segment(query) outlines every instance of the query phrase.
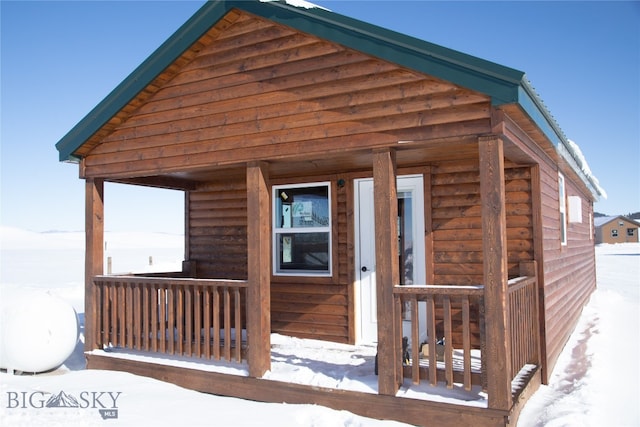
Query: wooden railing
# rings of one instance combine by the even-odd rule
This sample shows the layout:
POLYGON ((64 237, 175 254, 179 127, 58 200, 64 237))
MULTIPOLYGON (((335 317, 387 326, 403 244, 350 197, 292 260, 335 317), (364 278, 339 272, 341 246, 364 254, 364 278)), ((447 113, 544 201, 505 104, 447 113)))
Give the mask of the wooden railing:
POLYGON ((116 347, 190 357, 241 362, 244 355, 245 309, 247 281, 127 276, 95 276, 94 281, 94 306, 96 311, 94 316, 95 348, 116 347))
MULTIPOLYGON (((447 386, 452 389, 454 382, 462 383, 465 389, 470 390, 474 384, 486 387, 486 366, 484 329, 492 326, 484 324, 484 286, 395 286, 394 291, 397 324, 395 331, 402 331, 402 322, 410 322, 410 332, 404 331, 403 337, 408 335, 410 343, 409 362, 403 359, 405 376, 410 377, 416 385, 426 378, 432 386, 444 380, 447 386), (422 349, 425 344, 429 348, 426 352, 422 349)), ((515 278, 508 282, 509 327, 511 378, 515 378, 526 364, 539 365, 537 279, 534 275, 515 278)))
POLYGON ((511 379, 515 378, 522 368, 527 364, 538 364, 538 345, 538 332, 537 283, 536 276, 530 277, 520 277, 509 281, 508 286, 508 301, 510 317, 509 321, 511 365, 511 379))
MULTIPOLYGON (((408 320, 410 324, 410 376, 416 385, 423 379, 428 379, 430 384, 436 386, 442 374, 448 388, 453 388, 454 381, 463 383, 465 389, 470 390, 473 385, 480 385, 483 381, 477 366, 482 364, 484 360, 475 360, 476 369, 472 369, 472 340, 474 348, 478 348, 483 339, 473 339, 472 330, 481 336, 483 297, 484 290, 482 286, 395 286, 394 290, 395 306, 398 312, 396 318, 399 324, 408 320), (422 351, 422 337, 426 337, 427 352, 422 351), (426 320, 423 330, 420 330, 420 317, 426 320), (403 314, 401 307, 406 307, 403 314), (472 312, 477 314, 472 317, 472 312), (461 374, 461 378, 455 377, 461 374)), ((482 357, 480 351, 477 357, 482 357)))

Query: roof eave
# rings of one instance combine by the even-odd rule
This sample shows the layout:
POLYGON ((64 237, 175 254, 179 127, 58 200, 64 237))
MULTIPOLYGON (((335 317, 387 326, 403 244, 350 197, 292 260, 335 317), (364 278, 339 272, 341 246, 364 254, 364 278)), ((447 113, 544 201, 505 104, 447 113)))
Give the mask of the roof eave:
POLYGON ((555 148, 557 152, 570 166, 573 169, 590 192, 596 202, 602 197, 606 198, 606 194, 599 184, 597 180, 593 175, 585 173, 575 152, 571 147, 566 136, 539 97, 531 86, 526 78, 523 78, 519 86, 518 104, 525 111, 550 141, 555 148))
POLYGON ((518 95, 517 88, 525 73, 514 69, 384 28, 319 8, 299 8, 282 1, 256 2, 231 1, 239 8, 279 23, 379 58, 453 83, 491 96, 493 103, 498 104, 517 101, 518 95))
POLYGON ((225 2, 208 2, 197 12, 110 93, 98 104, 57 143, 56 147, 59 152, 59 160, 65 162, 79 162, 79 157, 76 152, 91 136, 101 128, 150 83, 231 9, 225 2))
POLYGON ((76 151, 154 79, 217 22, 232 9, 236 8, 346 46, 417 71, 423 72, 490 96, 494 104, 516 102, 518 95, 518 83, 523 76, 522 72, 389 30, 318 8, 301 8, 282 2, 239 1, 221 0, 206 3, 181 27, 56 144, 59 154, 60 161, 77 161, 76 151))
POLYGON ((236 8, 399 65, 442 79, 489 96, 493 105, 518 104, 540 128, 597 199, 604 194, 591 176, 587 176, 579 166, 564 135, 548 111, 525 78, 523 72, 437 45, 319 8, 306 8, 293 6, 283 1, 260 2, 256 1, 221 0, 207 2, 181 27, 56 144, 59 154, 60 161, 79 161, 77 150, 184 52, 232 9, 236 8))

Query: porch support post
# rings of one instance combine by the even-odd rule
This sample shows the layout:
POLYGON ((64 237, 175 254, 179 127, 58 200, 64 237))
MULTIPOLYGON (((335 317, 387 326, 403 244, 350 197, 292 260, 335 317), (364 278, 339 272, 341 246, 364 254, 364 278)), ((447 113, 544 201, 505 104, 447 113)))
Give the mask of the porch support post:
POLYGON ((266 371, 270 369, 270 277, 271 273, 270 262, 270 210, 268 182, 269 178, 268 165, 264 162, 252 162, 247 165, 247 240, 248 270, 247 323, 248 354, 249 376, 258 378, 262 377, 266 371))
POLYGON ((483 233, 484 293, 484 304, 486 332, 488 408, 509 410, 512 405, 509 350, 510 340, 508 320, 509 312, 507 289, 508 283, 506 223, 503 141, 498 136, 485 136, 479 138, 479 159, 482 226, 483 233))
POLYGON ((95 326, 97 308, 95 304, 93 278, 94 276, 103 274, 104 266, 104 183, 103 179, 86 178, 85 183, 85 332, 84 330, 85 340, 84 348, 86 352, 97 348, 96 334, 98 333, 95 326))
POLYGON ((399 279, 397 221, 397 215, 396 160, 395 151, 391 149, 382 149, 373 153, 374 200, 375 227, 376 271, 378 355, 378 379, 379 383, 378 392, 385 395, 395 395, 401 382, 398 366, 401 356, 397 353, 401 346, 401 337, 396 335, 393 290, 399 279))

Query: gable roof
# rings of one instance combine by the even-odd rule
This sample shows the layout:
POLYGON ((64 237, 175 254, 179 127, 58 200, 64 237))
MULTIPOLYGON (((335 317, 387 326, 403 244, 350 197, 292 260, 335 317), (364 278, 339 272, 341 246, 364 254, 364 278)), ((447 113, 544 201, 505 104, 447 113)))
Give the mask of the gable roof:
POLYGON ((537 125, 556 148, 558 152, 576 172, 596 199, 600 196, 606 196, 595 178, 581 167, 582 161, 530 85, 523 72, 370 24, 315 7, 295 6, 284 1, 215 0, 207 2, 166 41, 56 144, 60 161, 79 161, 75 152, 92 136, 214 25, 234 8, 247 12, 408 68, 446 80, 455 84, 490 96, 493 105, 518 104, 537 125))
POLYGON ((598 217, 594 218, 594 226, 597 227, 602 227, 602 226, 611 222, 615 220, 621 219, 629 223, 634 224, 638 226, 640 226, 640 224, 636 221, 632 219, 625 216, 619 215, 617 216, 608 216, 598 217))

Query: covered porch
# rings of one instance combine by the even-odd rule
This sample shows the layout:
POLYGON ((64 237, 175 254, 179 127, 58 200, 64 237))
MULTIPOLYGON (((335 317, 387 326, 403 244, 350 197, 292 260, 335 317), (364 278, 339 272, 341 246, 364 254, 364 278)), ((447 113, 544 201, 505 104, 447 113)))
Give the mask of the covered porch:
POLYGON ((400 285, 399 278, 396 199, 397 159, 408 155, 395 149, 377 149, 370 152, 374 185, 376 244, 376 280, 378 328, 377 365, 377 386, 373 393, 336 389, 267 378, 272 368, 273 346, 271 340, 271 243, 270 180, 279 168, 267 162, 251 162, 246 165, 247 237, 247 279, 199 278, 196 267, 187 260, 182 271, 150 276, 103 276, 103 179, 87 178, 87 212, 86 349, 89 368, 125 370, 162 379, 202 391, 258 400, 321 404, 379 418, 392 418, 418 425, 438 419, 450 423, 473 419, 476 425, 507 425, 511 414, 517 413, 519 399, 540 382, 540 356, 538 332, 537 269, 535 261, 521 261, 516 276, 508 273, 504 154, 502 140, 497 137, 482 137, 477 140, 481 201, 483 282, 468 286, 433 284, 400 285), (479 407, 405 396, 400 403, 401 390, 413 387, 425 395, 454 389, 483 395, 479 407), (235 365, 245 374, 241 375, 181 367, 160 360, 177 357, 214 364, 235 365), (117 357, 117 352, 145 353, 146 361, 117 357))

